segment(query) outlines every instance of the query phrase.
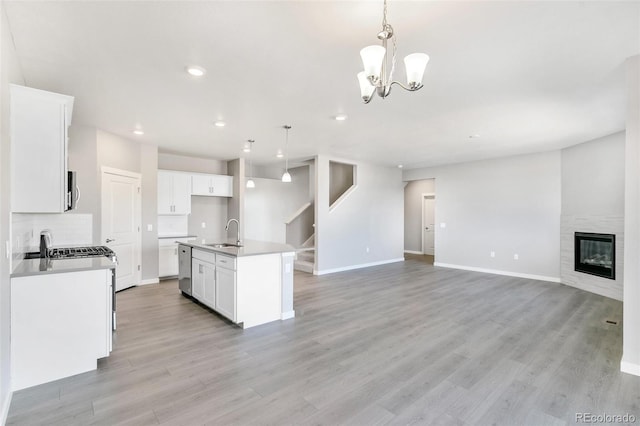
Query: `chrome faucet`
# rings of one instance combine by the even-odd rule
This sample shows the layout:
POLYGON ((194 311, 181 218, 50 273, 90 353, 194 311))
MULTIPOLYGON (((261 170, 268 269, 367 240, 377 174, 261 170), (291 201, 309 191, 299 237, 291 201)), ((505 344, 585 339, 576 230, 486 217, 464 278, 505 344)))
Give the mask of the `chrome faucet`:
POLYGON ((239 222, 237 219, 233 218, 231 220, 230 218, 225 227, 225 231, 228 231, 230 226, 231 222, 235 222, 237 226, 237 238, 236 243, 239 247, 241 245, 240 232, 239 226, 239 222))

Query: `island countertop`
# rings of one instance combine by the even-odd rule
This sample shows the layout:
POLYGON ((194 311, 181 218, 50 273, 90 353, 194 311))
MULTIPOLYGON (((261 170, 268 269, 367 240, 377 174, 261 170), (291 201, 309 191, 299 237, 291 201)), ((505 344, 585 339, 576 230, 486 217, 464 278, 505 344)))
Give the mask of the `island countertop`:
POLYGON ((87 258, 57 259, 23 259, 14 269, 11 278, 48 274, 104 269, 112 269, 116 267, 116 264, 106 257, 89 257, 87 258))
POLYGON ((237 257, 251 256, 268 254, 296 252, 295 248, 288 244, 250 240, 243 241, 241 247, 222 247, 220 248, 211 246, 211 244, 227 243, 231 244, 235 244, 234 240, 215 241, 201 240, 196 241, 182 242, 179 243, 196 249, 224 254, 237 257))

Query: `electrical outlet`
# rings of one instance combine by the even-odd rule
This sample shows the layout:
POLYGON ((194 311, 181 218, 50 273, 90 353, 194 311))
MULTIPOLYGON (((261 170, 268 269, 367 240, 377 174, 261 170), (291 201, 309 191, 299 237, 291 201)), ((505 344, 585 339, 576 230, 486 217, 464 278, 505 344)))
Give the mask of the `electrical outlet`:
POLYGON ((201 228, 206 228, 206 223, 204 222, 201 223, 201 228))
POLYGON ((495 258, 495 252, 493 251, 490 252, 490 257, 495 258))
POLYGON ((515 259, 513 260, 519 260, 519 256, 518 254, 514 254, 513 258, 515 259))
POLYGON ((147 227, 147 231, 151 232, 152 230, 153 232, 153 226, 152 224, 148 224, 147 227))
POLYGON ((366 249, 366 253, 369 253, 370 251, 370 249, 367 245, 366 249))

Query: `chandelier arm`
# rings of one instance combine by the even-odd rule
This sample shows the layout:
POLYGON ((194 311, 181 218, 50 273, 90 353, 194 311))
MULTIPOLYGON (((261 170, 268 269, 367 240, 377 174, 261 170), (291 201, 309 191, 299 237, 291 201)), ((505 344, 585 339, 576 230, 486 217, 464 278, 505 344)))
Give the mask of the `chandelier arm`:
POLYGON ((416 91, 420 89, 424 86, 423 84, 419 84, 419 85, 413 88, 406 86, 403 84, 397 81, 393 81, 389 84, 389 88, 391 88, 391 86, 395 84, 400 86, 402 88, 407 91, 416 91))

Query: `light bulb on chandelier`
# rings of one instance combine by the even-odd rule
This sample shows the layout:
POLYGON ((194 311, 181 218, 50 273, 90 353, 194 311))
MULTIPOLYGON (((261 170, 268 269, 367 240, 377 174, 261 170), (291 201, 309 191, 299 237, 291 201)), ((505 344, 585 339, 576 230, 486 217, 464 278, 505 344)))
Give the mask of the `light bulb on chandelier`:
POLYGON ((377 34, 378 39, 382 41, 382 45, 373 45, 363 48, 360 53, 364 68, 357 76, 363 101, 369 103, 375 90, 380 97, 385 98, 389 95, 392 85, 396 84, 408 91, 417 91, 423 87, 422 81, 425 69, 430 57, 423 53, 413 53, 404 58, 407 80, 406 86, 397 81, 393 81, 393 73, 395 69, 396 55, 396 40, 393 28, 387 21, 387 0, 384 0, 382 30, 377 34), (391 64, 387 74, 389 56, 387 46, 389 39, 392 43, 391 64))

